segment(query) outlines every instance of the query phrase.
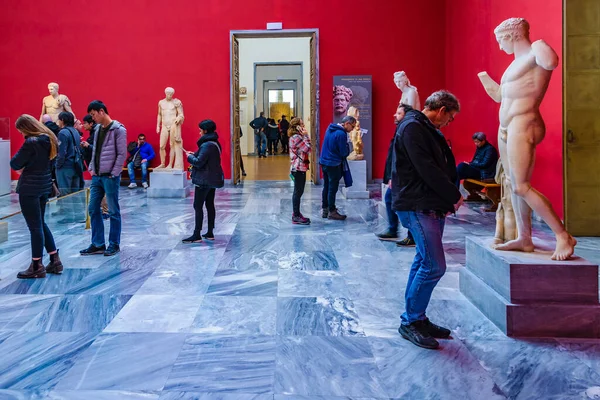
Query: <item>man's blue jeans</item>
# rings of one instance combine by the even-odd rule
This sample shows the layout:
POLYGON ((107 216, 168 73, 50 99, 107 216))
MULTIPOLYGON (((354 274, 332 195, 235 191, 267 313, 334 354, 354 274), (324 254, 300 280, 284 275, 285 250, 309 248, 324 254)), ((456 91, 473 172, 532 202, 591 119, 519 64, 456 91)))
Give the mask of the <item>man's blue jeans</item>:
POLYGON ((392 233, 397 233, 399 225, 399 221, 398 216, 395 211, 392 210, 392 190, 388 187, 385 193, 384 198, 388 220, 388 231, 392 233))
POLYGON ((426 310, 435 287, 446 271, 446 263, 442 240, 445 223, 445 216, 437 215, 433 212, 398 211, 397 214, 403 226, 411 232, 416 243, 416 254, 412 265, 407 284, 405 296, 406 310, 401 317, 402 324, 407 325, 419 320, 426 320, 426 310))
POLYGON ((118 200, 120 184, 120 175, 114 178, 102 176, 93 176, 90 191, 90 195, 89 212, 91 221, 92 237, 92 244, 97 247, 105 246, 104 227, 101 208, 102 197, 106 196, 109 212, 110 221, 109 244, 120 245, 121 227, 121 220, 120 209, 118 200))
POLYGON ((266 155, 267 138, 265 133, 264 132, 260 132, 260 133, 255 134, 255 147, 257 155, 266 155))
MULTIPOLYGON (((135 172, 134 163, 133 161, 129 163, 128 164, 128 171, 130 182, 131 183, 135 183, 135 172)), ((147 171, 148 163, 146 162, 142 162, 140 167, 141 169, 142 179, 142 183, 147 182, 147 175, 148 175, 147 171)))
POLYGON ((343 173, 342 164, 336 166, 328 166, 322 165, 323 179, 322 202, 322 208, 331 211, 336 210, 336 195, 339 188, 339 183, 343 173))

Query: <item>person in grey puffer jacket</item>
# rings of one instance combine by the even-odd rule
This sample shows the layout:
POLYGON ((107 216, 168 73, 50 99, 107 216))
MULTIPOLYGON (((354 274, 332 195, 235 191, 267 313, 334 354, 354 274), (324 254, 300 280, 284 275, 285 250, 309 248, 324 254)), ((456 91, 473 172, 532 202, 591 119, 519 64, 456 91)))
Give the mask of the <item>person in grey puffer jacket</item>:
POLYGON ((89 210, 92 232, 92 244, 87 248, 80 251, 81 255, 103 254, 108 257, 120 252, 121 220, 118 198, 120 185, 120 175, 127 156, 127 145, 126 130, 123 124, 110 118, 106 107, 102 101, 94 100, 88 107, 88 112, 97 124, 94 139, 92 157, 89 167, 89 171, 92 176, 89 210), (101 200, 106 195, 109 211, 110 222, 109 243, 108 249, 105 245, 104 228, 101 209, 101 200))

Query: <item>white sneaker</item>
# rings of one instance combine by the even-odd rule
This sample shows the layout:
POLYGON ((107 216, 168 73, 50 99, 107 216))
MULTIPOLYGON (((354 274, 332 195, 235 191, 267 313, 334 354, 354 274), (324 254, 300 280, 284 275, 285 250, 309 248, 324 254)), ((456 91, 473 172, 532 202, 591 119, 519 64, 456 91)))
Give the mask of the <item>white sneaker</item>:
POLYGON ((135 183, 130 183, 128 187, 130 189, 132 189, 137 188, 137 184, 135 183))
POLYGON ((142 185, 144 189, 147 189, 148 188, 148 184, 145 182, 143 182, 142 185))

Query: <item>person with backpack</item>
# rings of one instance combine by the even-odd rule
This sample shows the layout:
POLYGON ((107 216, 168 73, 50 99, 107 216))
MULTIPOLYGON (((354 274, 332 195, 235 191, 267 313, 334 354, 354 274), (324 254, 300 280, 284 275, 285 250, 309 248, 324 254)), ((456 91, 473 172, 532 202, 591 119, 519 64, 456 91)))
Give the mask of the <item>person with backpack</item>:
POLYGON ((194 199, 195 221, 195 228, 193 234, 189 237, 182 240, 183 243, 201 243, 203 238, 207 240, 214 240, 214 230, 216 214, 215 205, 215 189, 224 187, 224 176, 221 164, 221 146, 218 140, 218 135, 216 131, 216 125, 214 121, 207 119, 199 123, 200 134, 200 138, 197 143, 199 149, 195 152, 187 152, 187 159, 192 167, 192 172, 191 176, 195 189, 194 199), (201 235, 204 217, 203 208, 206 204, 208 219, 208 225, 206 234, 201 235))
MULTIPOLYGON (((58 189, 61 197, 77 192, 81 189, 80 183, 83 178, 83 159, 80 148, 81 137, 78 131, 74 127, 75 120, 72 112, 62 111, 58 117, 57 124, 60 129, 58 136, 58 141, 59 145, 56 160, 56 176, 58 185, 58 189)), ((58 223, 66 223, 77 222, 80 218, 75 217, 78 212, 83 217, 85 210, 76 210, 77 202, 78 199, 70 198, 60 201, 65 217, 58 223)))

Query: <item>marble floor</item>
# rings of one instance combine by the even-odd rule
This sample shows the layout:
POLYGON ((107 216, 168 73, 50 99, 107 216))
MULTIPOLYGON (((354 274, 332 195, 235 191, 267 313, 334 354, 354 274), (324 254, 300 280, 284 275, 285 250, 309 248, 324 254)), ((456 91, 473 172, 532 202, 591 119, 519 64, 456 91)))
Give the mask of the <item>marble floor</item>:
MULTIPOLYGON (((111 258, 100 256, 80 257, 78 251, 88 245, 91 233, 80 224, 58 224, 49 217, 66 267, 63 275, 32 281, 16 281, 16 272, 26 266, 30 257, 27 229, 20 215, 9 219, 10 239, 0 246, 0 399, 300 399, 351 398, 424 399, 600 399, 600 340, 519 340, 506 337, 458 292, 458 272, 465 262, 464 240, 466 235, 491 235, 495 217, 482 211, 481 205, 465 207, 448 220, 444 241, 449 268, 435 292, 427 314, 433 321, 453 329, 453 339, 442 341, 440 351, 423 350, 402 339, 396 331, 403 308, 404 287, 414 250, 378 241, 374 233, 386 224, 378 211, 377 200, 339 200, 338 206, 350 216, 343 222, 320 219, 320 188, 308 186, 301 208, 313 221, 312 226, 295 226, 290 223, 292 187, 289 182, 245 182, 243 186, 218 189, 216 241, 184 246, 180 240, 193 229, 192 199, 147 199, 142 189, 121 191, 123 230, 121 254, 111 258)), ((577 254, 600 262, 600 241, 582 237, 577 254)), ((536 236, 549 237, 548 230, 536 224, 536 236)))

